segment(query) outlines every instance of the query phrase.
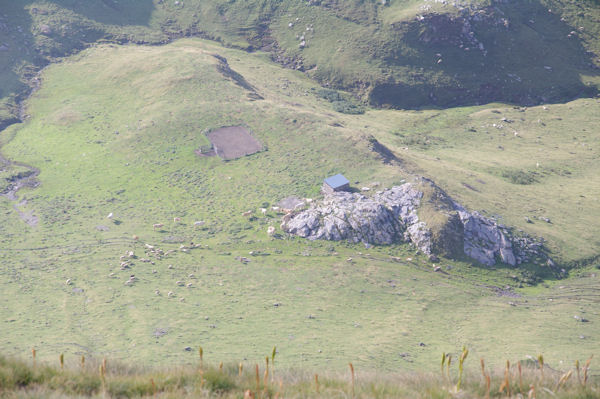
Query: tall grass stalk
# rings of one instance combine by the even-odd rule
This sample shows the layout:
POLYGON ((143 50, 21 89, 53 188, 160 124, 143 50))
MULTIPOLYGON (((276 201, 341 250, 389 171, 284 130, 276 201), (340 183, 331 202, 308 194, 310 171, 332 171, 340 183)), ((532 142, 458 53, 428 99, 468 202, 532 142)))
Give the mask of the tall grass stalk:
POLYGON ((530 389, 528 393, 528 399, 535 399, 536 397, 536 392, 535 387, 532 383, 530 386, 530 389))
POLYGON ((458 380, 456 385, 456 389, 457 393, 460 389, 460 387, 462 382, 462 378, 464 369, 464 362, 466 359, 468 355, 468 349, 464 346, 461 355, 459 359, 459 375, 458 380))
POLYGON ((567 373, 563 374, 557 384, 556 389, 555 387, 555 392, 559 392, 557 391, 568 381, 572 374, 572 370, 569 370, 567 373))
POLYGON ((271 357, 271 378, 273 382, 275 375, 275 357, 277 352, 276 347, 275 345, 272 350, 271 357))
POLYGON ((238 366, 238 376, 241 377, 243 372, 243 364, 241 361, 238 366))
POLYGON ((580 374, 580 363, 578 359, 575 362, 575 367, 577 375, 577 379, 580 385, 582 385, 582 382, 580 374))
POLYGON ((203 367, 203 350, 202 346, 199 346, 199 351, 198 349, 200 364, 200 369, 204 368, 203 367))
POLYGON ((260 390, 260 382, 259 369, 259 365, 257 364, 256 363, 255 368, 256 390, 257 394, 260 390))
POLYGON ((65 370, 64 369, 64 355, 62 352, 59 357, 61 371, 65 370))
POLYGON ((315 383, 316 392, 318 395, 319 391, 319 383, 318 374, 316 374, 314 375, 315 383))
POLYGON ((585 366, 583 368, 584 374, 583 385, 586 386, 588 378, 588 374, 589 366, 593 357, 593 354, 586 362, 585 366))
POLYGON ((83 355, 81 355, 80 362, 81 370, 83 371, 85 368, 85 356, 83 355))
POLYGON ((522 366, 520 362, 518 364, 519 382, 519 389, 521 394, 523 393, 522 376, 522 366))
POLYGON ((510 381, 510 363, 507 359, 505 372, 504 374, 504 378, 503 382, 500 387, 498 393, 502 393, 505 389, 507 392, 507 396, 509 397, 511 396, 510 381))
POLYGON ((541 378, 541 383, 543 383, 544 377, 544 360, 543 355, 540 354, 538 357, 538 362, 540 366, 541 378))
POLYGON ((452 360, 452 357, 449 353, 447 356, 447 363, 446 361, 447 366, 446 370, 447 374, 447 378, 449 382, 450 380, 450 368, 452 360))
POLYGON ((32 355, 33 367, 35 370, 36 362, 36 350, 37 349, 33 348, 31 350, 32 355))
POLYGON ((264 375, 264 385, 266 386, 268 382, 269 368, 269 358, 268 355, 265 359, 266 367, 264 375))
POLYGON ((354 399, 355 395, 355 373, 354 368, 352 363, 349 363, 349 365, 351 372, 351 380, 352 396, 354 399))
POLYGON ((444 367, 446 360, 447 355, 446 354, 445 352, 442 353, 441 368, 441 373, 443 378, 445 375, 444 371, 444 367))

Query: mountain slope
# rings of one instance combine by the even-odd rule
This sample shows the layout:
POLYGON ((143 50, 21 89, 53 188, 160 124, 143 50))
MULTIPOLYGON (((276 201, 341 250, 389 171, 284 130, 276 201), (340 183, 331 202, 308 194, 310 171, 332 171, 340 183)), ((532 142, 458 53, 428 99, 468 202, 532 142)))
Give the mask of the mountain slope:
POLYGON ((208 1, 190 0, 185 2, 92 0, 84 4, 68 0, 40 1, 28 0, 10 4, 4 8, 0 28, 0 50, 2 54, 0 78, 2 84, 0 117, 6 122, 19 116, 15 103, 23 94, 37 69, 52 60, 77 51, 100 40, 123 42, 163 43, 177 37, 196 35, 215 39, 225 44, 247 49, 263 48, 271 51, 274 58, 289 66, 302 69, 322 84, 348 89, 373 105, 405 108, 426 107, 442 107, 500 101, 524 105, 565 100, 594 94, 598 83, 597 58, 594 54, 600 49, 598 19, 600 8, 595 2, 542 0, 530 1, 464 1, 451 4, 423 1, 325 1, 258 0, 246 1, 208 1))

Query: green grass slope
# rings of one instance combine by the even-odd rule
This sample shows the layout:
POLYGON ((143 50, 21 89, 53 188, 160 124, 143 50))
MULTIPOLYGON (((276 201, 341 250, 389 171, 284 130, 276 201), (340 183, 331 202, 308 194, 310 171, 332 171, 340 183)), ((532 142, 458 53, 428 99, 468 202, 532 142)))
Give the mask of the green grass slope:
MULTIPOLYGON (((61 353, 170 364, 195 363, 197 354, 183 349, 203 345, 206 359, 230 362, 260 359, 276 345, 281 366, 345 368, 349 360, 359 367, 388 370, 437 366, 441 352, 456 353, 466 344, 474 357, 492 358, 499 366, 505 357, 516 360, 543 352, 551 365, 570 364, 597 351, 597 272, 593 267, 579 268, 568 280, 544 282, 545 286, 530 287, 531 277, 527 269, 486 269, 467 263, 442 261, 442 272, 434 272, 432 263, 405 247, 378 247, 367 250, 362 246, 267 236, 268 226, 278 227, 280 218, 274 211, 258 212, 291 195, 316 198, 322 178, 341 171, 358 187, 378 182, 383 186, 401 183, 419 163, 427 167, 436 160, 426 149, 407 156, 405 168, 384 163, 371 147, 374 134, 393 147, 391 128, 427 114, 418 112, 372 111, 360 116, 334 113, 329 102, 317 96, 318 88, 300 72, 283 69, 269 61, 268 54, 225 49, 210 42, 186 39, 166 46, 100 45, 43 70, 41 88, 27 103, 28 121, 9 127, 4 136, 3 154, 40 169, 39 187, 21 190, 17 202, 0 196, 0 290, 8 300, 0 310, 0 345, 7 354, 20 356, 36 346, 42 359, 61 353), (204 132, 225 125, 247 125, 267 150, 230 162, 195 155, 194 150, 207 143, 204 132), (224 73, 215 54, 227 58, 230 68, 252 85, 262 100, 224 73), (123 269, 120 257, 130 251, 137 256, 123 269)), ((484 120, 494 107, 464 110, 484 120)), ((440 152, 448 171, 443 180, 457 167, 450 156, 440 152)), ((496 175, 474 161, 473 169, 496 175)), ((452 111, 443 118, 452 121, 452 111)))

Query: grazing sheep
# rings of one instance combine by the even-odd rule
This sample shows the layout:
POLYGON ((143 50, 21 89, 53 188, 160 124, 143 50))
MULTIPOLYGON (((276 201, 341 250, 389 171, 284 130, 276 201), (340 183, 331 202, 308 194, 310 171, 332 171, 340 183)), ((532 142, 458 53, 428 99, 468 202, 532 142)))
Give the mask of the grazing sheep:
POLYGON ((179 217, 174 217, 173 222, 176 223, 180 222, 181 220, 181 218, 179 217))
POLYGON ((280 207, 276 206, 274 206, 273 205, 272 210, 276 212, 280 210, 280 207))
POLYGON ((176 285, 181 286, 185 285, 184 284, 182 281, 178 281, 177 280, 176 285))
POLYGON ((253 212, 254 211, 250 210, 245 212, 241 215, 245 217, 246 217, 251 215, 253 212))
POLYGON ((205 221, 197 221, 195 222, 194 223, 194 227, 197 228, 203 226, 205 223, 205 221))
POLYGON ((175 294, 171 291, 169 291, 167 295, 169 297, 171 297, 175 294))
POLYGON ((188 288, 191 288, 193 285, 193 283, 189 282, 191 283, 186 284, 187 289, 188 288))
POLYGON ((134 258, 135 256, 134 252, 133 251, 129 251, 127 255, 129 258, 134 258))
POLYGON ((113 217, 113 213, 111 213, 113 212, 109 213, 107 217, 108 219, 112 219, 113 217))
POLYGON ((266 214, 267 210, 266 208, 260 208, 261 213, 264 215, 266 214))
POLYGON ((67 284, 65 285, 71 285, 71 279, 67 279, 65 283, 67 284))
POLYGON ((145 244, 145 246, 146 248, 151 250, 155 248, 155 247, 149 244, 145 244))
POLYGON ((272 235, 275 233, 275 227, 271 226, 269 226, 267 230, 267 234, 271 236, 272 235))
POLYGON ((139 238, 137 235, 133 235, 132 238, 132 239, 136 241, 140 239, 139 238))
POLYGON ((160 292, 157 288, 155 291, 155 294, 160 296, 160 292))
POLYGON ((155 223, 157 224, 153 224, 153 228, 155 232, 157 228, 161 228, 165 225, 161 223, 155 223))

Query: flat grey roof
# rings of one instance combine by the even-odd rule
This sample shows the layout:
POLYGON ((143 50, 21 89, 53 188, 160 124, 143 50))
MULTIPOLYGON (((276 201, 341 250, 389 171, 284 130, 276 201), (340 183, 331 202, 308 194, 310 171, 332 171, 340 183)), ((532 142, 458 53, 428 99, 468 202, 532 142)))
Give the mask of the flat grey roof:
POLYGON ((325 183, 334 189, 337 188, 341 187, 347 184, 349 184, 349 180, 345 178, 342 174, 337 174, 337 175, 329 177, 324 180, 325 183))

